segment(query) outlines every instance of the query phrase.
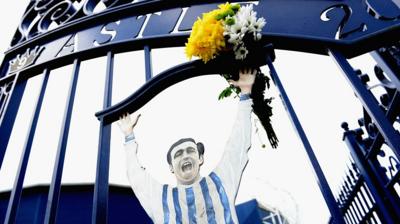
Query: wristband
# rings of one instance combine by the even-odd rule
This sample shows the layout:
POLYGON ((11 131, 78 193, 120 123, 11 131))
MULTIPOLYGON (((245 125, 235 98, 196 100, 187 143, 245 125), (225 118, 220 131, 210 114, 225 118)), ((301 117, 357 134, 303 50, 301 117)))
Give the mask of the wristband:
POLYGON ((241 101, 242 101, 250 99, 250 94, 242 94, 239 96, 240 100, 241 101))
POLYGON ((126 136, 125 137, 125 143, 135 140, 135 136, 133 132, 132 133, 126 136))

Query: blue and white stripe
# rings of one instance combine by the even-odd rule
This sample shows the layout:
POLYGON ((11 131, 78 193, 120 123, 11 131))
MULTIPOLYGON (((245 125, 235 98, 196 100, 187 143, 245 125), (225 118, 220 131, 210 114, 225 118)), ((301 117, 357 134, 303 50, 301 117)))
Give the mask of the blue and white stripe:
POLYGON ((197 224, 196 215, 196 208, 195 197, 193 189, 193 187, 189 187, 185 189, 186 197, 186 203, 188 208, 188 212, 189 224, 197 224))
POLYGON ((177 188, 173 188, 172 190, 173 196, 173 200, 175 212, 175 218, 176 224, 181 224, 182 222, 182 216, 181 207, 179 201, 178 190, 177 188))
POLYGON ((218 194, 221 202, 223 206, 224 211, 224 215, 225 223, 229 224, 233 224, 234 223, 233 221, 228 198, 224 188, 220 179, 213 171, 210 175, 210 177, 214 183, 217 189, 218 194))
POLYGON ((168 190, 168 185, 163 185, 162 200, 162 204, 164 217, 163 222, 164 224, 168 224, 169 222, 169 217, 170 217, 167 198, 168 190))
POLYGON ((218 224, 223 223, 234 224, 236 219, 236 213, 231 210, 235 208, 230 201, 227 193, 218 175, 213 172, 209 176, 202 178, 199 182, 187 187, 180 186, 172 188, 167 185, 163 185, 162 199, 163 223, 178 223, 176 224, 185 223, 194 224, 201 223, 218 224))

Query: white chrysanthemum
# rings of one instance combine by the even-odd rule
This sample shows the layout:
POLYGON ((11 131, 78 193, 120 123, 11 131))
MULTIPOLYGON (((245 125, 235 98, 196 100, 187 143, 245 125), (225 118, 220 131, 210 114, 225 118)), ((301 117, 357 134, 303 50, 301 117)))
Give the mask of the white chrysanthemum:
POLYGON ((241 7, 237 13, 237 17, 241 19, 242 20, 250 17, 253 10, 253 8, 252 4, 247 4, 249 5, 243 6, 241 7))
POLYGON ((252 33, 261 32, 262 28, 264 27, 266 23, 264 18, 258 18, 260 19, 252 18, 251 21, 251 23, 249 27, 249 32, 252 33))
POLYGON ((236 23, 242 27, 240 31, 244 34, 249 31, 251 32, 255 29, 254 27, 257 22, 256 14, 258 14, 256 12, 252 11, 252 5, 248 5, 241 8, 240 9, 236 15, 236 23))
POLYGON ((240 27, 247 27, 249 25, 248 22, 247 17, 243 17, 237 16, 237 20, 235 21, 237 21, 237 25, 240 25, 240 27))
POLYGON ((254 25, 256 33, 257 32, 261 32, 262 28, 265 26, 266 22, 264 18, 259 18, 254 25))
POLYGON ((253 9, 253 5, 249 4, 241 7, 235 15, 231 17, 227 17, 228 19, 232 19, 235 24, 229 23, 233 25, 224 24, 224 35, 227 39, 227 42, 233 45, 233 49, 235 53, 235 57, 237 60, 241 60, 245 59, 249 52, 245 45, 244 40, 245 35, 253 35, 254 41, 258 41, 262 38, 261 31, 263 27, 264 27, 266 23, 264 18, 257 19, 257 13, 253 9))
POLYGON ((235 59, 240 60, 244 60, 246 57, 248 53, 248 51, 246 47, 242 45, 243 46, 241 46, 236 50, 235 51, 235 59))
POLYGON ((229 34, 229 37, 228 42, 234 44, 234 45, 239 44, 242 40, 241 34, 229 34))
POLYGON ((228 27, 230 28, 226 29, 229 33, 233 34, 237 34, 241 32, 242 24, 241 25, 240 21, 236 20, 236 23, 233 25, 228 27))
POLYGON ((251 23, 249 24, 253 24, 256 23, 257 19, 255 11, 254 13, 251 13, 249 17, 246 19, 251 23))
POLYGON ((242 26, 240 32, 242 35, 245 35, 248 30, 249 30, 248 26, 242 26))
POLYGON ((249 26, 251 24, 257 23, 256 22, 257 18, 256 15, 257 13, 255 11, 251 11, 249 16, 247 18, 249 26))

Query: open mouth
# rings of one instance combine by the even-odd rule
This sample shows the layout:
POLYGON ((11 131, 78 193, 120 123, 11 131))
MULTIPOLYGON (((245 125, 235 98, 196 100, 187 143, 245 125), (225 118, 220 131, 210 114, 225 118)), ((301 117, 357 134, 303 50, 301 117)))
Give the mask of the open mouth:
POLYGON ((187 161, 188 162, 184 162, 182 165, 182 171, 185 171, 183 172, 191 170, 193 166, 191 162, 187 161))

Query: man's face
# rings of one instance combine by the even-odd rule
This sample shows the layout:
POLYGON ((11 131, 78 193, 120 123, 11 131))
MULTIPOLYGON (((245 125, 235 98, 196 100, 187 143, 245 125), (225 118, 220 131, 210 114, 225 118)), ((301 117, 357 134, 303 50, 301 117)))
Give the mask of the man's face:
POLYGON ((200 178, 199 171, 200 171, 200 167, 203 163, 203 155, 199 155, 196 144, 190 141, 186 141, 178 145, 172 149, 171 154, 171 163, 170 168, 172 173, 173 172, 177 180, 178 184, 183 184, 187 185, 193 183, 200 178))

